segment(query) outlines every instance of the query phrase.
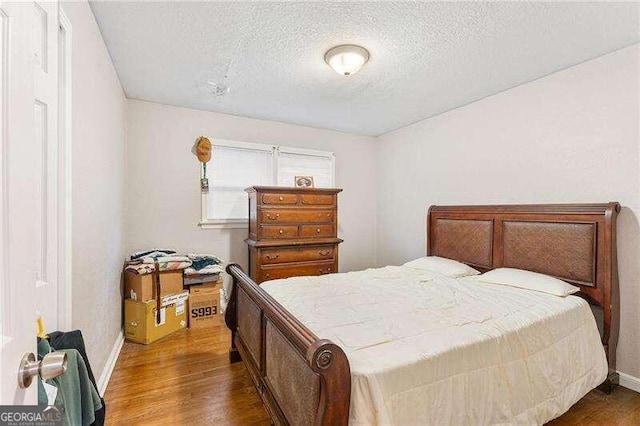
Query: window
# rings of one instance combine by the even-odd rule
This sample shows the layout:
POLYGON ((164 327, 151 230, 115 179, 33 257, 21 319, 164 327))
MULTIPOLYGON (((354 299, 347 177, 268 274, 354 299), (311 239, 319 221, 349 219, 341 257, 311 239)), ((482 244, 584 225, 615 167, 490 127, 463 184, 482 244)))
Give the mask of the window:
POLYGON ((248 219, 248 198, 244 189, 251 186, 294 186, 294 176, 313 176, 315 188, 334 187, 335 155, 331 152, 241 142, 216 140, 213 144, 213 152, 211 160, 207 166, 207 175, 209 182, 209 192, 202 192, 202 217, 200 226, 204 228, 222 228, 245 227, 248 219))

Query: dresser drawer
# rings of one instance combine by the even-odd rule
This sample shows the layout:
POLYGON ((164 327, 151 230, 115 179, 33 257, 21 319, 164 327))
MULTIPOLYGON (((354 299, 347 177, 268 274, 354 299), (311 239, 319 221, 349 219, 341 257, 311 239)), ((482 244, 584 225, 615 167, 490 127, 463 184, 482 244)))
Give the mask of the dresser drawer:
POLYGON ((274 249, 262 249, 260 252, 260 259, 262 264, 272 264, 298 262, 319 261, 331 259, 334 259, 335 255, 335 250, 334 246, 318 246, 316 247, 282 248, 274 249))
POLYGON ((262 193, 261 200, 262 204, 275 205, 294 205, 298 203, 298 194, 278 193, 262 193))
POLYGON ((300 203, 303 205, 314 205, 331 206, 335 204, 335 195, 319 194, 300 194, 300 203))
POLYGON ((335 210, 321 210, 283 209, 273 210, 262 210, 260 214, 261 221, 265 223, 284 223, 288 222, 311 223, 317 222, 320 223, 330 223, 334 222, 335 216, 335 210))
POLYGON ((336 237, 336 232, 334 224, 328 225, 324 225, 300 225, 300 236, 304 238, 327 237, 336 237))
POLYGON ((304 264, 280 266, 263 266, 260 270, 260 277, 259 282, 276 279, 280 279, 298 276, 316 276, 338 272, 334 261, 329 261, 327 262, 317 262, 309 264, 304 264))
POLYGON ((261 225, 259 230, 260 234, 258 237, 268 239, 293 238, 298 238, 298 225, 280 225, 282 226, 275 225, 273 226, 261 225))

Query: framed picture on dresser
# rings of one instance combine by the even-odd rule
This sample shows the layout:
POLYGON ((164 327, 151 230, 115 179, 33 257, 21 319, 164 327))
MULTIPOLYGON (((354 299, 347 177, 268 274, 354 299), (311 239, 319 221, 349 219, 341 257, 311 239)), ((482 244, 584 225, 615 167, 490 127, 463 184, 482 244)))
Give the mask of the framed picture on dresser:
POLYGON ((294 186, 297 188, 314 188, 314 177, 312 176, 295 176, 294 182, 294 186))

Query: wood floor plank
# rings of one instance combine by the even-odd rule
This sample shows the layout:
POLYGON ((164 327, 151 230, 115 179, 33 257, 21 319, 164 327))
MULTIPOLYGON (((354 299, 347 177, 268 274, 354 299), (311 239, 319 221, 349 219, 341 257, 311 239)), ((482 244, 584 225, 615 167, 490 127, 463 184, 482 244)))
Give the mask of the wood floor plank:
POLYGON ((229 364, 228 357, 230 334, 226 327, 220 326, 207 330, 181 330, 151 345, 141 345, 127 342, 123 347, 105 394, 107 409, 107 425, 164 425, 169 424, 184 425, 199 424, 234 425, 269 425, 270 421, 262 405, 261 401, 243 364, 229 364))
MULTIPOLYGON (((151 345, 125 343, 117 362, 105 394, 107 409, 107 425, 203 425, 207 424, 224 425, 269 425, 270 421, 247 371, 242 363, 230 364, 228 360, 228 350, 230 343, 230 331, 221 324, 209 330, 181 330, 151 345)), ((640 425, 640 393, 619 387, 610 396, 596 390, 589 393, 561 417, 549 423, 550 426, 580 425, 616 425, 625 426, 640 425)))

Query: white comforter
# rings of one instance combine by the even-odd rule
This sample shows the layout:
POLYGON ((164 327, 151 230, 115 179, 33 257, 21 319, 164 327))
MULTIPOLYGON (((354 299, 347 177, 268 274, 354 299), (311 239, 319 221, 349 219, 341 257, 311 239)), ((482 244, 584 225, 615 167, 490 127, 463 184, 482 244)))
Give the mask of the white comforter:
POLYGON ((564 298, 537 292, 478 282, 476 277, 455 279, 403 267, 390 267, 318 277, 299 277, 262 283, 262 287, 319 337, 331 339, 345 351, 350 363, 352 378, 350 424, 427 424, 431 425, 542 424, 560 415, 607 377, 607 363, 592 312, 585 300, 572 296, 564 298))

